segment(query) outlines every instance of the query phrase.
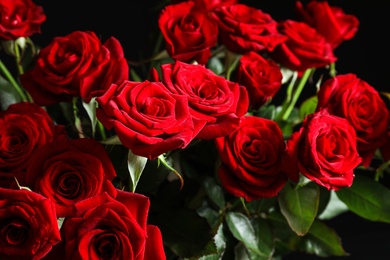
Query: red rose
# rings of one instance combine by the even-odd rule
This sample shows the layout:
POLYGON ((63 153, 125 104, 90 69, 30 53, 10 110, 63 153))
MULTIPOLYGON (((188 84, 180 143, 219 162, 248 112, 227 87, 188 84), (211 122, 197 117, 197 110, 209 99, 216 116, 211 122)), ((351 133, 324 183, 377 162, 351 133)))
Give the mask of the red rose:
POLYGON ((61 239, 58 227, 56 214, 54 205, 51 200, 44 197, 38 194, 24 189, 18 190, 0 188, 0 259, 8 260, 15 259, 29 259, 36 260, 41 259, 51 250, 52 246, 58 243, 61 239))
POLYGON ((150 202, 148 198, 140 194, 118 190, 118 194, 115 199, 104 193, 82 201, 74 205, 74 217, 66 218, 61 229, 61 235, 63 239, 65 250, 65 259, 133 259, 146 260, 151 259, 155 260, 166 259, 160 230, 155 226, 148 225, 147 220, 150 202))
POLYGON ((317 32, 324 36, 327 42, 331 44, 333 49, 334 49, 341 43, 345 40, 348 40, 354 37, 358 29, 359 25, 359 21, 354 15, 345 14, 344 10, 338 7, 332 6, 331 7, 327 1, 311 1, 304 6, 301 1, 296 1, 296 7, 297 15, 306 23, 315 28, 317 32))
POLYGON ((281 86, 282 82, 282 74, 279 66, 271 60, 265 58, 255 52, 249 52, 241 56, 240 63, 238 67, 237 75, 237 79, 238 83, 246 87, 249 94, 250 104, 254 110, 259 108, 273 97, 277 93, 281 86))
POLYGON ((220 6, 226 5, 230 5, 238 3, 238 0, 173 0, 169 1, 173 4, 174 4, 187 1, 191 1, 195 2, 195 5, 208 11, 212 10, 220 6))
POLYGON ((2 0, 0 3, 0 39, 9 40, 15 40, 20 37, 28 37, 36 33, 41 33, 41 25, 46 19, 46 17, 42 7, 35 5, 34 1, 28 0, 2 0))
POLYGON ((315 113, 308 115, 304 121, 302 126, 298 132, 295 132, 287 142, 287 153, 291 163, 283 167, 289 171, 290 176, 298 175, 300 171, 304 176, 320 185, 332 190, 337 190, 343 187, 348 187, 352 185, 354 176, 353 170, 361 163, 361 158, 358 153, 356 147, 356 134, 354 128, 350 125, 346 119, 329 114, 325 108, 315 113))
POLYGON ((219 42, 227 47, 226 48, 233 52, 242 54, 249 51, 262 51, 264 50, 271 51, 279 44, 285 40, 285 36, 280 34, 277 29, 277 23, 269 14, 265 13, 258 9, 242 4, 235 4, 231 5, 226 5, 213 9, 213 17, 218 22, 219 28, 219 42))
POLYGON ((34 191, 54 201, 58 217, 65 217, 71 215, 71 207, 77 202, 103 192, 104 191, 111 191, 115 188, 111 182, 117 175, 111 161, 104 147, 94 139, 85 138, 70 140, 53 142, 39 148, 31 158, 31 162, 26 173, 27 186, 34 191))
POLYGON ((228 192, 238 197, 242 197, 249 201, 276 196, 283 187, 287 180, 287 175, 283 173, 281 169, 283 153, 285 152, 285 144, 282 132, 279 127, 274 121, 254 116, 246 116, 241 119, 239 127, 228 136, 215 139, 216 146, 221 158, 222 164, 218 172, 222 184, 228 192))
POLYGON ((146 157, 152 160, 164 153, 172 150, 186 147, 189 142, 193 139, 194 133, 194 129, 192 120, 189 110, 187 97, 182 95, 171 94, 163 84, 159 82, 151 82, 147 81, 141 82, 124 81, 121 85, 113 84, 104 95, 96 99, 99 105, 97 109, 97 117, 108 130, 113 128, 124 146, 128 147, 135 154, 146 157))
POLYGON ((4 187, 8 188, 15 183, 14 176, 21 185, 25 185, 25 178, 24 174, 31 156, 34 154, 37 149, 47 143, 51 142, 55 139, 66 139, 67 135, 63 126, 55 125, 45 110, 41 107, 33 103, 21 102, 20 103, 12 104, 5 110, 0 112, 0 187, 4 187))
POLYGON ((120 44, 114 37, 110 37, 103 45, 94 32, 75 31, 65 36, 54 38, 52 42, 40 51, 34 66, 31 70, 26 71, 21 77, 21 82, 37 104, 42 105, 49 105, 65 101, 70 102, 72 98, 81 96, 85 102, 89 102, 91 98, 101 95, 113 83, 119 83, 128 78, 129 68, 124 56, 123 50, 120 44))
POLYGON ((287 36, 287 40, 277 46, 270 54, 273 60, 292 70, 299 71, 303 71, 310 68, 321 68, 334 62, 338 59, 334 56, 332 46, 326 41, 324 37, 306 23, 291 20, 287 20, 279 23, 278 29, 283 35, 287 36))
MULTIPOLYGON (((188 97, 188 103, 195 125, 196 137, 202 139, 212 139, 227 135, 231 132, 238 126, 240 119, 248 110, 248 94, 245 88, 236 83, 226 80, 224 77, 216 75, 214 72, 202 65, 187 64, 182 62, 177 61, 174 63, 161 65, 162 75, 162 81, 167 88, 172 93, 188 97)), ((156 69, 152 71, 151 79, 159 81, 156 69)))
POLYGON ((200 64, 206 64, 211 55, 210 48, 214 47, 217 43, 218 27, 214 20, 211 19, 203 9, 194 8, 195 3, 191 1, 187 1, 178 4, 166 6, 161 13, 158 22, 159 27, 165 39, 166 49, 168 53, 173 59, 185 62, 190 62, 195 61, 200 64))
POLYGON ((346 118, 355 130, 357 135, 357 148, 360 155, 363 159, 362 165, 366 167, 370 164, 372 158, 376 150, 386 141, 389 122, 389 112, 384 102, 377 91, 365 81, 358 78, 355 74, 349 73, 350 74, 339 75, 322 83, 317 95, 318 99, 317 110, 326 106, 331 114, 341 117, 346 118))

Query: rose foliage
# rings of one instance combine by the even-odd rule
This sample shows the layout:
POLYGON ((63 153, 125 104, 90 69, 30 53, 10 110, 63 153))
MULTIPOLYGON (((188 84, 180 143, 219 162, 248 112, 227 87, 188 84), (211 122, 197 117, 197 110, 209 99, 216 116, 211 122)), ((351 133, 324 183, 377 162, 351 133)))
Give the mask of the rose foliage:
MULTIPOLYGON (((52 14, 32 0, 7 0, 0 2, 0 259, 274 259, 298 251, 323 257, 348 255, 336 231, 327 226, 326 221, 348 211, 368 221, 390 223, 390 188, 385 182, 385 176, 390 174, 389 93, 381 92, 353 72, 339 74, 336 69, 338 59, 335 50, 345 41, 353 39, 360 26, 358 18, 339 7, 317 0, 296 3, 288 18, 281 20, 257 6, 251 6, 244 1, 200 0, 165 1, 154 7, 155 20, 151 19, 151 50, 143 49, 143 60, 128 59, 120 38, 113 35, 104 40, 99 31, 78 30, 51 38, 49 44, 39 44, 34 40, 52 14)), ((129 33, 132 41, 138 37, 129 33)))

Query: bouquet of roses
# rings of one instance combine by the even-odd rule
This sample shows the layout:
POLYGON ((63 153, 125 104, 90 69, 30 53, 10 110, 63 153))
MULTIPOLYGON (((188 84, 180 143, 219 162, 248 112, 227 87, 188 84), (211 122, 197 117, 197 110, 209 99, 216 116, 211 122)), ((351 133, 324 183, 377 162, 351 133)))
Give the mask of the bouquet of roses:
POLYGON ((366 220, 390 223, 390 189, 383 184, 383 175, 389 173, 390 157, 389 109, 386 105, 390 93, 380 92, 354 73, 338 74, 336 70, 337 58, 333 51, 344 41, 353 38, 359 27, 359 19, 326 1, 295 2, 294 18, 278 21, 268 13, 238 0, 203 0, 169 1, 158 7, 158 31, 154 34, 156 45, 149 59, 128 61, 118 38, 99 39, 97 32, 81 30, 53 38, 48 46, 37 46, 32 39, 46 19, 45 7, 28 0, 0 1, 0 145, 0 259, 273 259, 298 251, 325 257, 347 255, 337 234, 323 222, 349 210, 366 220), (302 100, 303 89, 312 95, 302 100))

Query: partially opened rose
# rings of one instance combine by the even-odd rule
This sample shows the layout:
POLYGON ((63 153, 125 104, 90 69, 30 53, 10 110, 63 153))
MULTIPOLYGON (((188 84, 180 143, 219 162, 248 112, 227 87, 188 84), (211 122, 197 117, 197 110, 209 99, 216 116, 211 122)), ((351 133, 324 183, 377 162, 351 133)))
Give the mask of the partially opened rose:
POLYGON ((249 201, 276 196, 283 187, 287 180, 287 176, 282 170, 282 156, 285 151, 285 145, 282 132, 278 125, 273 121, 268 119, 252 116, 244 116, 241 120, 239 127, 226 137, 216 138, 215 143, 222 162, 218 174, 224 188, 230 193, 238 197, 242 197, 247 201, 249 201))
MULTIPOLYGON (((238 126, 240 119, 248 110, 249 102, 247 90, 242 86, 234 82, 225 79, 224 77, 217 75, 211 70, 202 65, 189 64, 178 61, 161 65, 162 76, 161 80, 170 93, 177 94, 188 98, 189 111, 194 121, 196 137, 202 139, 212 139, 227 135, 238 126)), ((151 79, 155 81, 160 81, 157 70, 151 70, 151 79)))
POLYGON ((330 43, 334 49, 344 41, 353 38, 358 30, 359 26, 359 21, 356 16, 350 14, 346 14, 342 8, 335 6, 330 6, 328 1, 315 1, 310 1, 305 5, 300 1, 296 1, 296 12, 300 19, 308 24, 325 37, 326 41, 330 43))
POLYGON ((227 49, 233 52, 242 54, 249 51, 253 51, 257 52, 265 50, 266 51, 271 51, 279 44, 285 40, 285 36, 280 34, 277 29, 277 23, 269 14, 248 5, 236 3, 238 4, 226 5, 222 5, 214 9, 213 10, 213 18, 218 22, 219 30, 219 42, 227 47, 227 49))
POLYGON ((129 68, 123 52, 122 46, 116 38, 111 37, 102 43, 96 34, 90 31, 75 31, 62 37, 55 37, 49 45, 41 49, 39 53, 33 68, 25 72, 21 77, 21 81, 24 87, 32 97, 35 103, 46 106, 62 102, 69 102, 75 97, 82 97, 85 102, 89 102, 91 98, 101 95, 113 83, 119 83, 129 77, 129 68))
POLYGON ((42 7, 37 5, 31 0, 2 0, 0 3, 0 39, 7 40, 15 40, 20 37, 28 37, 36 33, 41 33, 41 24, 46 20, 46 16, 42 7))
POLYGON ((268 101, 274 97, 281 87, 283 75, 282 75, 280 67, 276 63, 269 59, 267 59, 255 52, 248 52, 241 56, 237 72, 237 82, 242 85, 245 86, 249 94, 250 106, 251 109, 258 109, 268 101))
POLYGON ((57 218, 54 203, 49 199, 39 194, 25 189, 17 190, 0 188, 0 259, 4 260, 23 259, 30 259, 35 260, 42 259, 52 248, 56 244, 61 240, 60 234, 57 223, 57 218))
POLYGON ((9 106, 6 110, 0 112, 0 187, 9 187, 15 183, 14 176, 21 185, 25 185, 25 172, 31 157, 36 151, 40 147, 57 139, 66 139, 67 137, 64 126, 59 125, 55 125, 53 121, 45 110, 36 104, 27 102, 20 102, 9 106))
POLYGON ((146 157, 152 160, 156 158, 160 155, 175 149, 185 148, 194 137, 194 127, 188 105, 188 99, 186 96, 170 93, 166 87, 160 82, 150 82, 146 80, 142 82, 124 81, 121 85, 112 84, 106 93, 96 99, 99 105, 97 109, 97 117, 107 129, 114 129, 123 145, 132 150, 134 154, 146 157))
POLYGON ((357 148, 360 155, 363 159, 362 163, 366 168, 369 165, 376 150, 386 142, 388 133, 389 121, 389 112, 384 101, 380 96, 377 90, 365 81, 359 78, 355 74, 350 73, 346 74, 341 74, 329 79, 321 84, 320 88, 317 95, 318 99, 317 110, 326 107, 331 114, 347 119, 356 132, 357 136, 357 148))
POLYGON ((299 71, 303 71, 310 68, 320 68, 329 65, 337 60, 334 54, 331 44, 327 42, 325 38, 314 29, 305 23, 289 19, 278 23, 278 31, 283 35, 287 36, 287 40, 275 47, 275 48, 270 54, 271 58, 278 63, 292 70, 299 71))
POLYGON ((185 62, 191 62, 195 61, 200 64, 206 64, 211 56, 211 48, 217 45, 218 27, 215 21, 210 18, 203 8, 197 7, 193 1, 187 1, 180 3, 166 6, 161 12, 158 22, 159 27, 164 37, 167 52, 173 59, 185 62))
POLYGON ((288 171, 290 176, 298 175, 299 172, 309 179, 330 190, 337 190, 344 187, 351 187, 354 177, 354 169, 361 163, 362 159, 357 152, 356 143, 356 133, 354 129, 345 118, 332 115, 326 109, 322 109, 314 114, 308 115, 300 129, 291 136, 287 143, 287 154, 291 161, 284 165, 284 169, 288 171))
POLYGON ((86 138, 52 142, 38 149, 35 154, 31 156, 31 162, 27 168, 26 177, 26 185, 34 191, 52 200, 55 204, 58 217, 66 217, 72 214, 71 209, 74 204, 78 202, 106 191, 113 195, 115 189, 111 181, 117 176, 115 170, 104 146, 94 139, 86 138))
POLYGON ((66 218, 61 229, 61 234, 65 251, 65 259, 128 259, 151 260, 162 260, 166 259, 162 241, 162 236, 158 227, 147 224, 148 213, 150 204, 149 199, 145 196, 140 194, 118 190, 117 198, 112 198, 106 193, 84 200, 74 205, 73 217, 66 218))

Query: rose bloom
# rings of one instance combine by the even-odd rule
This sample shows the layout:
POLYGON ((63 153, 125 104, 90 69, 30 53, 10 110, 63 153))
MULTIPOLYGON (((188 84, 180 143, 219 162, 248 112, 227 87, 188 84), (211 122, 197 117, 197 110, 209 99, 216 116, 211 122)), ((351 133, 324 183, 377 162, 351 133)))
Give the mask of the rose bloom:
POLYGON ((357 148, 360 155, 363 159, 362 165, 368 167, 376 150, 386 142, 389 123, 389 112, 384 101, 376 90, 365 81, 357 77, 355 74, 349 73, 350 74, 339 75, 322 83, 317 95, 318 99, 317 110, 326 107, 331 114, 341 117, 346 118, 355 130, 357 135, 357 148))
POLYGON ((306 117, 299 131, 295 132, 287 142, 287 154, 290 161, 284 165, 284 169, 288 170, 290 176, 298 175, 299 172, 309 179, 330 190, 337 190, 344 187, 350 187, 353 182, 354 175, 353 170, 360 164, 362 160, 357 151, 356 146, 356 134, 354 128, 350 125, 346 119, 332 115, 325 108, 306 117))
POLYGON ((31 162, 27 168, 26 177, 27 186, 34 191, 54 201, 58 217, 66 217, 71 215, 72 206, 77 202, 88 198, 105 191, 111 192, 115 188, 111 182, 117 175, 111 161, 103 145, 94 139, 86 138, 61 141, 56 141, 45 145, 38 149, 35 154, 31 157, 31 162))
POLYGON ((61 102, 70 102, 72 98, 81 96, 85 102, 89 102, 91 98, 101 95, 112 83, 116 83, 128 79, 129 69, 122 47, 116 38, 111 37, 102 44, 100 40, 94 32, 75 31, 65 36, 59 37, 55 37, 49 45, 41 49, 37 57, 34 67, 21 75, 21 81, 23 85, 32 97, 35 103, 43 106, 55 104, 61 102))
POLYGON ((222 6, 226 6, 238 3, 238 0, 171 0, 170 2, 173 4, 187 1, 191 1, 195 2, 196 6, 199 7, 200 7, 208 11, 211 11, 216 8, 222 6))
POLYGON ((104 95, 96 99, 99 105, 96 112, 98 120, 108 129, 114 129, 123 145, 130 149, 134 154, 146 157, 152 160, 164 153, 176 149, 185 148, 194 136, 194 128, 188 105, 188 100, 186 96, 174 94, 170 93, 162 83, 158 82, 150 82, 146 80, 142 82, 125 81, 119 85, 113 84, 104 95))
POLYGON ((270 54, 271 58, 278 63, 292 70, 298 71, 300 72, 310 68, 318 68, 323 67, 335 62, 337 59, 334 55, 332 47, 321 34, 319 34, 316 30, 305 23, 292 20, 286 20, 279 23, 278 29, 283 35, 287 36, 287 40, 276 47, 270 54))
POLYGON ((354 15, 346 14, 343 9, 335 6, 330 6, 327 1, 314 1, 309 2, 304 6, 301 1, 296 1, 296 13, 301 19, 312 27, 318 32, 325 37, 326 41, 331 44, 334 50, 340 44, 344 41, 353 38, 358 30, 359 25, 359 21, 354 15))
POLYGON ((8 260, 15 259, 31 259, 36 260, 41 259, 51 250, 53 245, 57 244, 61 239, 57 223, 57 218, 54 205, 51 200, 31 191, 24 189, 17 190, 0 188, 0 259, 8 260))
POLYGON ((147 224, 147 220, 150 203, 149 199, 145 195, 117 190, 117 195, 115 199, 104 193, 82 201, 74 205, 74 216, 65 219, 61 229, 61 235, 63 242, 58 246, 61 246, 66 259, 118 259, 161 260, 166 259, 163 244, 161 232, 157 226, 147 224))
POLYGON ((282 83, 282 74, 279 66, 271 60, 267 59, 255 52, 249 52, 242 55, 240 61, 237 72, 237 82, 242 85, 245 86, 249 94, 250 105, 253 109, 257 110, 274 96, 280 88, 282 83))
POLYGON ((56 139, 66 139, 67 137, 64 126, 54 124, 51 118, 43 108, 33 103, 25 102, 12 104, 5 110, 0 112, 0 187, 10 188, 15 183, 14 176, 22 186, 25 184, 25 172, 31 157, 39 147, 56 139))
POLYGON ((15 40, 20 37, 28 37, 36 33, 41 33, 41 24, 46 20, 46 16, 41 6, 37 6, 33 1, 29 0, 2 0, 0 3, 0 39, 7 40, 15 40))
MULTIPOLYGON (((238 84, 227 80, 223 77, 217 75, 211 70, 202 65, 188 64, 178 61, 174 63, 166 64, 161 65, 162 77, 162 81, 167 89, 172 93, 187 97, 188 99, 188 105, 195 124, 196 138, 205 139, 212 139, 227 135, 237 127, 242 116, 247 112, 249 104, 248 94, 246 89, 238 84)), ((151 71, 151 79, 155 81, 159 81, 158 73, 155 69, 151 71)))
POLYGON ((238 197, 242 197, 249 201, 276 196, 287 181, 287 175, 283 173, 281 167, 283 154, 285 151, 285 144, 282 132, 278 125, 273 121, 268 119, 252 116, 243 116, 239 127, 226 137, 215 138, 215 143, 222 162, 218 174, 224 188, 230 193, 238 197))
POLYGON ((188 1, 177 4, 167 5, 161 12, 158 22, 159 27, 165 39, 166 49, 168 53, 173 59, 185 62, 190 62, 195 61, 200 64, 206 64, 211 56, 210 48, 214 47, 217 43, 218 27, 215 21, 209 17, 203 9, 199 8, 194 8, 195 3, 191 1, 188 1))
POLYGON ((286 38, 277 31, 277 23, 269 14, 265 13, 258 9, 242 4, 233 4, 231 5, 224 5, 214 9, 213 12, 213 18, 218 22, 219 30, 219 42, 224 45, 229 50, 236 53, 242 54, 249 51, 272 51, 275 47, 277 45, 284 41, 286 38))

